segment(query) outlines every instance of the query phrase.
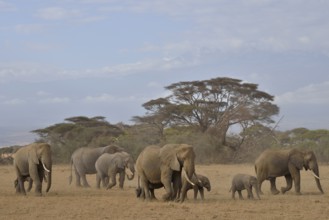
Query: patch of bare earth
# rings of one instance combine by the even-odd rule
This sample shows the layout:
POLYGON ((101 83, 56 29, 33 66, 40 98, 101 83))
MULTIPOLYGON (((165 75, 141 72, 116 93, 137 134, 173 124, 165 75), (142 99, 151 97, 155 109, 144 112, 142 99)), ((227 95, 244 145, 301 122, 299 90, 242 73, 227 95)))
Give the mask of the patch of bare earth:
MULTIPOLYGON (((329 219, 329 165, 320 165, 320 174, 323 178, 322 185, 325 194, 320 194, 313 177, 310 172, 301 171, 302 195, 298 196, 294 194, 294 188, 290 191, 283 195, 271 195, 269 189, 269 182, 265 181, 262 188, 264 193, 259 200, 232 200, 230 191, 231 177, 237 173, 246 173, 254 175, 254 164, 244 164, 240 165, 197 165, 196 172, 208 176, 213 187, 210 192, 205 191, 205 201, 193 201, 193 191, 189 191, 188 195, 189 199, 183 203, 155 201, 150 202, 140 200, 135 197, 135 188, 137 184, 137 178, 131 181, 126 180, 124 189, 120 190, 117 186, 109 190, 95 188, 95 175, 89 175, 88 180, 92 188, 76 188, 74 175, 72 185, 67 184, 70 173, 70 165, 53 165, 53 183, 50 192, 41 197, 34 196, 33 190, 25 196, 15 194, 13 183, 15 176, 13 166, 0 166, 0 218, 7 219, 94 219, 191 219, 316 219, 329 219)), ((277 188, 285 185, 285 181, 282 177, 277 179, 277 188)), ((160 199, 165 190, 156 190, 156 196, 160 199)), ((246 192, 242 193, 246 199, 246 192)))

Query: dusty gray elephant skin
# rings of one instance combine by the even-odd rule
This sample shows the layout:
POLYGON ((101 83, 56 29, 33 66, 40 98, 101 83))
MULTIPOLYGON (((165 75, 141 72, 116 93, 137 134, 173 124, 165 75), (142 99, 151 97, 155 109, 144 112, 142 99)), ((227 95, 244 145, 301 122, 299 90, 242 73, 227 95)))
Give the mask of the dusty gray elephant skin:
POLYGON ((276 186, 276 177, 284 176, 287 182, 287 186, 280 189, 283 194, 288 191, 292 188, 292 183, 294 182, 296 194, 301 194, 300 189, 300 170, 304 169, 307 170, 311 170, 313 175, 314 175, 317 186, 320 192, 323 193, 319 178, 319 169, 316 157, 313 151, 304 151, 297 149, 283 149, 279 150, 266 150, 256 159, 255 164, 255 169, 257 176, 259 188, 262 194, 261 187, 263 181, 268 180, 270 181, 272 194, 278 194, 279 192, 276 186))
POLYGON ((50 190, 52 179, 51 181, 52 171, 52 167, 51 148, 49 144, 43 143, 34 143, 21 148, 15 153, 14 158, 14 166, 16 173, 17 177, 17 181, 16 192, 25 195, 26 193, 24 186, 24 181, 28 180, 29 177, 35 185, 35 191, 36 195, 41 196, 42 194, 42 183, 45 176, 47 180, 47 184, 46 193, 50 190))
POLYGON ((71 174, 69 177, 69 184, 71 184, 72 180, 72 168, 73 166, 74 170, 76 177, 76 186, 80 187, 81 185, 81 180, 84 187, 90 187, 90 186, 87 181, 86 176, 88 174, 96 174, 95 162, 102 154, 107 153, 112 154, 118 152, 122 152, 123 150, 124 149, 115 145, 108 145, 110 146, 103 147, 91 148, 85 147, 79 148, 73 152, 70 163, 71 167, 71 174))
MULTIPOLYGON (((32 178, 29 177, 31 176, 24 176, 22 177, 23 185, 25 181, 28 182, 28 188, 26 189, 27 193, 28 191, 29 193, 32 188, 33 182, 32 178)), ((18 183, 18 179, 15 179, 14 184, 14 186, 17 192, 20 193, 20 188, 18 183)))
POLYGON ((136 162, 136 168, 141 182, 141 186, 146 199, 151 199, 150 192, 150 184, 158 185, 163 184, 166 191, 163 197, 163 200, 167 201, 176 199, 179 191, 183 192, 179 201, 183 202, 186 197, 187 189, 187 184, 182 184, 181 178, 182 174, 190 182, 193 175, 195 175, 195 154, 192 146, 185 144, 168 144, 162 147, 156 146, 148 146, 139 155, 136 162))
MULTIPOLYGON (((150 194, 150 199, 153 200, 157 200, 157 198, 155 196, 154 191, 155 189, 159 189, 164 187, 162 183, 155 184, 149 183, 148 182, 148 186, 150 194)), ((140 183, 140 178, 138 175, 138 185, 135 191, 136 193, 136 197, 139 198, 145 199, 145 193, 143 189, 141 188, 140 183)))
POLYGON ((100 182, 102 182, 104 187, 105 185, 107 189, 110 189, 116 185, 116 175, 119 174, 119 188, 123 189, 125 179, 126 169, 128 169, 131 173, 131 175, 127 175, 128 180, 132 180, 134 178, 135 170, 134 166, 135 164, 133 159, 131 155, 126 152, 116 152, 118 153, 110 154, 106 153, 101 155, 96 161, 95 166, 97 172, 96 177, 96 184, 97 188, 100 188, 100 182), (111 180, 109 181, 106 180, 111 180))
MULTIPOLYGON (((200 192, 201 199, 204 200, 204 188, 206 188, 208 192, 211 190, 211 185, 209 180, 206 176, 199 174, 197 174, 197 178, 194 174, 191 180, 191 181, 196 184, 194 186, 187 182, 187 191, 193 189, 194 193, 194 200, 198 199, 197 198, 198 192, 200 192)), ((186 179, 182 179, 184 185, 184 181, 186 181, 186 179)))
POLYGON ((233 177, 232 182, 232 183, 230 191, 232 191, 232 198, 235 199, 235 192, 238 191, 239 197, 240 199, 244 199, 243 198, 241 191, 246 189, 248 193, 248 199, 254 199, 252 188, 254 188, 256 192, 258 199, 260 199, 259 193, 258 182, 256 177, 246 174, 237 174, 233 177))

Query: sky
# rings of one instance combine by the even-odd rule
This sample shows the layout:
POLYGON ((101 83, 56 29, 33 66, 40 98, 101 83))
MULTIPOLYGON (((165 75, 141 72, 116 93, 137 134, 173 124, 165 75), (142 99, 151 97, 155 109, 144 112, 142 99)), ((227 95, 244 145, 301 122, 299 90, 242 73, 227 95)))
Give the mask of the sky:
POLYGON ((329 1, 323 0, 160 0, 58 0, 38 1, 0 0, 0 147, 31 142, 35 137, 29 131, 64 122, 65 118, 76 116, 103 116, 112 124, 121 122, 130 123, 133 116, 141 116, 146 114, 142 104, 150 100, 167 96, 168 92, 163 87, 182 81, 205 80, 217 77, 231 77, 259 85, 259 89, 275 96, 275 102, 280 108, 280 113, 274 120, 282 119, 275 129, 286 130, 302 127, 310 129, 329 129, 329 1))

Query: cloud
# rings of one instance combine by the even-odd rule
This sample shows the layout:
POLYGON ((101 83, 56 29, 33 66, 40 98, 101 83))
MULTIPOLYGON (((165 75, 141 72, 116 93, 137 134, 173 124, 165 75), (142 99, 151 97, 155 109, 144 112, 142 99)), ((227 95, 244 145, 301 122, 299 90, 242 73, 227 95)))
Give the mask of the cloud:
POLYGON ((329 103, 329 81, 328 81, 321 83, 317 84, 313 84, 297 89, 298 90, 288 92, 278 96, 275 99, 278 104, 317 104, 322 105, 320 104, 328 105, 329 103))
POLYGON ((48 26, 41 24, 18 24, 14 26, 14 30, 19 33, 26 34, 32 34, 44 31, 48 26))
POLYGON ((54 97, 52 98, 48 98, 40 100, 39 103, 46 104, 61 104, 70 103, 71 101, 71 99, 67 97, 54 97))
POLYGON ((112 95, 105 93, 102 94, 98 96, 90 96, 92 95, 86 96, 83 100, 83 102, 89 103, 106 102, 111 102, 115 100, 115 97, 112 95))
POLYGON ((25 47, 29 50, 34 51, 45 52, 54 50, 59 48, 59 46, 53 45, 50 43, 34 42, 25 42, 25 47))
POLYGON ((81 14, 80 10, 74 9, 68 9, 60 7, 46 7, 48 8, 39 9, 37 12, 37 16, 43 19, 48 20, 62 20, 71 18, 80 17, 81 15, 81 14))
POLYGON ((26 101, 22 99, 16 98, 13 99, 4 101, 3 104, 8 105, 21 105, 26 103, 26 101))
POLYGON ((44 97, 49 95, 49 93, 41 90, 37 92, 37 96, 44 97))
POLYGON ((138 97, 134 95, 123 97, 118 97, 107 93, 103 93, 103 94, 96 96, 89 95, 85 97, 82 101, 85 103, 105 103, 124 102, 133 102, 138 101, 136 102, 145 101, 145 98, 143 97, 138 97))
POLYGON ((0 11, 5 12, 11 11, 15 11, 17 10, 15 6, 13 4, 9 3, 6 1, 0 1, 0 11))

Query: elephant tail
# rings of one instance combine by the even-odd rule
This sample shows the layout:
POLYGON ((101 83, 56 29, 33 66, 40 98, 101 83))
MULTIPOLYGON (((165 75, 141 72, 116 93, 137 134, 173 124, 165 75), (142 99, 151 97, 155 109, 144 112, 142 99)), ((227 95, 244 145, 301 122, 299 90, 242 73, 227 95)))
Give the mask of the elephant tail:
POLYGON ((70 176, 68 177, 69 181, 69 186, 71 184, 72 180, 72 168, 73 164, 73 160, 71 157, 70 164, 70 176))
POLYGON ((232 190, 232 186, 229 190, 230 193, 232 190))

